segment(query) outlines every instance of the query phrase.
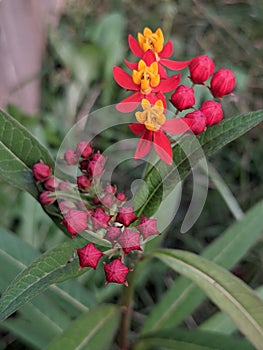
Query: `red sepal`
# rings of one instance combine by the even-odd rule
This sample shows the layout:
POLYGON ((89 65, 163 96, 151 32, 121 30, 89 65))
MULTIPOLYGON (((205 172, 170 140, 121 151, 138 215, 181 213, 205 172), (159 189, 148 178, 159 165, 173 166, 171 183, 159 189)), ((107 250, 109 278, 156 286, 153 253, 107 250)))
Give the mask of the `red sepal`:
POLYGON ((155 150, 158 155, 162 160, 170 165, 172 164, 172 150, 170 142, 166 135, 161 131, 155 131, 154 134, 154 146, 155 150))
POLYGON ((179 74, 172 76, 166 79, 161 81, 159 85, 154 89, 155 91, 157 90, 163 93, 170 92, 176 88, 180 82, 181 75, 179 74))
POLYGON ((142 124, 129 124, 129 127, 131 131, 137 135, 141 135, 145 130, 145 126, 142 124))
POLYGON ((134 55, 139 56, 137 57, 142 57, 144 53, 144 52, 139 45, 139 44, 134 37, 130 34, 128 37, 128 41, 130 49, 134 55))
POLYGON ((173 52, 173 46, 171 40, 170 40, 163 46, 163 50, 159 53, 159 57, 162 58, 167 58, 171 56, 173 52))
POLYGON ((116 82, 123 88, 130 90, 138 90, 138 85, 137 85, 133 82, 132 78, 129 74, 119 67, 118 66, 114 66, 113 69, 113 75, 116 82))
POLYGON ((150 151, 152 146, 152 141, 153 137, 152 134, 153 132, 146 130, 145 130, 144 134, 140 137, 136 150, 135 154, 134 159, 140 159, 147 155, 150 151))
POLYGON ((181 70, 189 66, 191 60, 183 61, 175 61, 167 59, 161 59, 160 63, 166 67, 172 70, 181 70))

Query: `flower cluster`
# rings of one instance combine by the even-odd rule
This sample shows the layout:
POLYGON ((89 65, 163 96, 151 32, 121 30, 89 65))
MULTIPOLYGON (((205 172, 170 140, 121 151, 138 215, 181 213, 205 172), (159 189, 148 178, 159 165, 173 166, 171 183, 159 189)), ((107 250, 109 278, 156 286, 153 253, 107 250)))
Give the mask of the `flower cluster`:
POLYGON ((40 191, 39 201, 45 206, 56 203, 63 217, 61 222, 65 227, 73 239, 79 234, 85 237, 85 233, 90 236, 96 238, 102 242, 106 242, 112 248, 107 251, 102 251, 100 247, 96 247, 94 243, 89 243, 84 246, 77 249, 77 254, 79 259, 80 269, 87 267, 95 269, 103 256, 112 257, 117 255, 110 263, 103 262, 106 279, 106 284, 113 282, 127 285, 126 276, 130 270, 125 264, 125 256, 131 252, 142 250, 142 246, 149 237, 158 234, 156 219, 150 219, 143 216, 139 218, 135 215, 133 207, 125 205, 127 198, 123 192, 117 192, 117 186, 110 184, 102 185, 101 177, 104 171, 106 159, 101 153, 95 151, 90 143, 86 142, 79 142, 75 150, 71 149, 67 150, 64 154, 64 160, 68 166, 75 166, 79 174, 77 177, 76 184, 59 180, 53 176, 51 167, 41 161, 33 166, 32 172, 40 191))
POLYGON ((205 55, 181 62, 167 59, 172 56, 173 50, 171 40, 164 44, 164 37, 160 27, 154 32, 146 27, 142 34, 138 32, 138 41, 130 34, 128 40, 130 49, 134 55, 140 58, 138 62, 132 63, 125 60, 126 65, 132 71, 130 75, 118 66, 113 67, 113 75, 116 82, 123 88, 132 92, 132 94, 117 104, 116 109, 125 113, 133 111, 141 104, 142 111, 136 111, 135 116, 138 123, 131 124, 130 128, 132 132, 140 136, 134 159, 144 158, 150 151, 153 143, 156 152, 161 159, 168 164, 172 164, 172 149, 167 133, 177 135, 182 134, 189 131, 197 135, 203 132, 209 126, 219 123, 223 116, 221 104, 213 99, 204 102, 199 108, 195 108, 195 93, 194 88, 197 83, 210 90, 213 98, 221 98, 233 91, 235 84, 235 76, 231 70, 222 68, 215 72, 215 65, 212 59, 205 55), (165 68, 173 70, 181 70, 188 67, 191 86, 179 85, 181 74, 176 74, 169 77, 165 68), (167 99, 164 94, 169 92, 173 93, 169 100, 176 109, 175 117, 168 120, 166 119, 167 99), (178 113, 188 109, 194 109, 179 119, 178 113), (210 85, 207 84, 210 79, 210 85))

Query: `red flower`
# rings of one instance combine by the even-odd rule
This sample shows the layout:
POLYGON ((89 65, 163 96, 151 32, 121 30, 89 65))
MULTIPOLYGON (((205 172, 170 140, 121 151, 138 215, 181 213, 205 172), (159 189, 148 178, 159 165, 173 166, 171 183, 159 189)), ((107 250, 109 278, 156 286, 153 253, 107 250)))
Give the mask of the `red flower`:
POLYGON ((166 132, 173 134, 181 134, 189 130, 187 123, 184 123, 183 119, 179 118, 174 118, 167 121, 164 114, 163 115, 164 108, 161 100, 158 100, 152 107, 148 100, 143 99, 142 104, 143 112, 136 112, 136 118, 140 124, 130 124, 129 126, 132 132, 140 136, 141 134, 134 158, 139 159, 147 155, 150 151, 153 143, 156 152, 163 161, 171 165, 172 163, 172 150, 170 142, 165 133, 166 132))
POLYGON ((126 277, 130 269, 121 262, 121 258, 118 258, 107 264, 104 261, 104 269, 106 277, 106 285, 111 282, 116 283, 123 284, 128 287, 128 282, 126 281, 126 277))
POLYGON ((53 176, 52 176, 44 182, 44 186, 46 190, 50 191, 54 191, 57 187, 58 189, 59 184, 58 180, 53 176))
POLYGON ((211 84, 210 89, 214 97, 222 97, 225 95, 229 94, 234 89, 236 81, 233 72, 228 69, 222 68, 215 72, 211 80, 211 84))
POLYGON ((206 126, 206 118, 203 112, 199 110, 196 110, 196 111, 186 114, 183 120, 189 127, 192 131, 193 133, 197 135, 201 133, 205 130, 206 126))
POLYGON ((75 165, 77 164, 79 160, 74 150, 72 149, 68 149, 64 154, 64 160, 66 161, 67 165, 72 166, 70 165, 75 165))
POLYGON ((125 194, 120 192, 121 193, 117 193, 116 196, 116 198, 118 202, 124 202, 128 199, 127 198, 125 194))
POLYGON ((198 56, 193 59, 192 60, 189 66, 190 73, 190 77, 194 84, 201 84, 203 83, 213 74, 215 66, 214 63, 210 57, 205 55, 201 55, 203 56, 198 56))
POLYGON ((130 230, 126 228, 125 228, 121 235, 118 238, 118 242, 121 246, 125 254, 127 254, 131 251, 136 250, 141 250, 140 243, 140 234, 136 232, 130 230))
POLYGON ((205 101, 202 105, 200 109, 201 112, 205 115, 206 119, 206 125, 209 126, 211 125, 220 123, 223 117, 223 113, 222 109, 221 104, 212 100, 208 100, 210 101, 205 101))
MULTIPOLYGON (((158 70, 161 78, 167 78, 166 72, 163 66, 170 69, 175 70, 181 70, 185 68, 190 64, 191 60, 181 62, 168 59, 167 58, 171 56, 173 52, 172 42, 170 41, 163 45, 164 41, 162 30, 159 27, 154 34, 147 26, 144 30, 143 34, 138 33, 138 41, 131 35, 129 35, 128 40, 129 46, 134 55, 138 57, 142 58, 144 54, 147 50, 152 50, 155 55, 156 59, 158 63, 158 70)), ((132 63, 125 61, 128 67, 135 70, 137 63, 132 63)))
POLYGON ((135 216, 133 207, 129 206, 125 207, 122 207, 120 208, 116 217, 116 221, 123 224, 123 225, 127 227, 128 226, 137 219, 136 214, 135 216))
POLYGON ((112 226, 108 228, 105 237, 104 235, 104 239, 105 239, 111 242, 112 243, 118 242, 117 241, 118 237, 120 236, 122 232, 121 233, 121 228, 116 226, 112 226))
POLYGON ((77 144, 76 150, 76 154, 79 158, 81 156, 83 158, 89 158, 93 152, 93 150, 91 146, 91 143, 89 142, 82 141, 77 144))
POLYGON ((34 164, 33 168, 32 169, 33 175, 36 180, 40 181, 44 181, 48 179, 52 174, 51 167, 45 164, 41 161, 38 163, 34 164))
POLYGON ((104 255, 101 251, 96 248, 93 243, 90 243, 85 246, 81 248, 77 249, 77 253, 79 258, 80 267, 79 270, 80 270, 84 267, 90 267, 94 269, 95 270, 101 257, 104 255))
POLYGON ((86 229, 87 227, 87 220, 88 216, 87 212, 74 209, 70 209, 67 213, 62 221, 62 224, 65 225, 68 231, 72 236, 72 238, 74 238, 76 234, 86 229))
POLYGON ((182 85, 180 85, 171 96, 170 102, 180 111, 190 108, 195 104, 194 90, 190 87, 182 85))
POLYGON ((45 191, 41 193, 39 197, 39 201, 42 202, 40 203, 46 206, 53 204, 55 202, 56 198, 52 192, 48 191, 45 191))
POLYGON ((116 65, 113 69, 113 75, 116 82, 125 89, 135 91, 134 93, 117 104, 116 109, 122 112, 130 112, 136 109, 142 99, 147 98, 152 104, 161 98, 164 106, 166 105, 165 98, 163 93, 172 91, 177 87, 180 81, 180 75, 175 75, 161 81, 159 72, 158 71, 158 65, 154 53, 150 50, 148 50, 138 64, 137 69, 133 69, 132 76, 116 65))
POLYGON ((110 215, 106 214, 104 210, 101 208, 96 208, 94 212, 95 213, 92 213, 91 219, 92 221, 94 230, 98 230, 102 228, 107 228, 108 226, 108 222, 110 221, 111 217, 110 215))
POLYGON ((104 170, 105 162, 106 164, 106 158, 102 155, 99 153, 95 153, 91 158, 91 159, 88 164, 87 171, 89 175, 93 178, 97 178, 101 176, 104 170))
POLYGON ((157 223, 157 219, 150 219, 146 217, 143 216, 139 225, 136 226, 136 227, 140 232, 142 235, 144 240, 153 235, 158 235, 160 234, 156 227, 157 223))
POLYGON ((91 182, 87 176, 83 175, 77 177, 77 183, 78 189, 84 192, 88 190, 91 185, 91 182))

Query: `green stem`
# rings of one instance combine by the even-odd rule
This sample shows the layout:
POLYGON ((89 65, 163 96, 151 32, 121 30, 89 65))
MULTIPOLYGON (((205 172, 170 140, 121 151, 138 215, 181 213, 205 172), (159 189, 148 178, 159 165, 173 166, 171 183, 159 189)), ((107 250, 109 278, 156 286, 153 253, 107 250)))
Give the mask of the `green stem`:
POLYGON ((128 340, 129 335, 132 313, 132 307, 134 288, 135 280, 135 276, 136 272, 135 271, 130 273, 129 274, 127 278, 128 283, 128 287, 124 287, 123 292, 121 299, 122 316, 121 317, 119 333, 118 341, 120 346, 120 350, 128 350, 129 348, 129 338, 128 340))

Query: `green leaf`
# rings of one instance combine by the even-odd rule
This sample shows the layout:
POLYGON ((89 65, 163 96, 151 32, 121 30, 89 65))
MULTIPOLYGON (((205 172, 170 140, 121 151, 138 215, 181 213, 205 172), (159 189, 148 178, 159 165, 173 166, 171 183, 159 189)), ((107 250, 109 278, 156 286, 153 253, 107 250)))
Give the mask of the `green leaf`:
POLYGON ((258 349, 262 349, 263 339, 263 303, 249 286, 226 270, 219 266, 195 254, 185 251, 164 249, 153 252, 150 256, 156 257, 162 261, 167 265, 179 273, 190 279, 199 286, 214 303, 233 320, 241 332, 246 335, 253 345, 258 349))
MULTIPOLYGON (((200 325, 199 328, 201 330, 216 332, 223 334, 230 334, 237 330, 235 325, 227 315, 221 312, 218 312, 212 316, 200 325)), ((262 286, 255 290, 255 291, 260 298, 261 299, 263 299, 263 288, 262 286)))
POLYGON ((146 336, 141 338, 137 341, 135 345, 134 350, 147 350, 156 349, 160 347, 161 349, 182 350, 224 350, 228 349, 235 350, 252 350, 255 348, 245 340, 238 339, 228 336, 217 334, 210 332, 201 331, 197 331, 175 330, 173 329, 160 332, 151 333, 146 336))
POLYGON ((76 239, 65 243, 51 250, 44 254, 30 266, 18 275, 11 283, 0 299, 0 320, 4 319, 10 315, 28 301, 54 283, 58 283, 80 275, 86 270, 78 271, 79 265, 78 260, 74 259, 71 263, 70 261, 75 248, 83 245, 85 241, 77 237, 76 239))
POLYGON ((48 346, 46 350, 57 350, 66 349, 71 350, 97 349, 102 350, 111 349, 111 343, 119 323, 120 314, 120 310, 117 306, 111 305, 102 305, 102 306, 95 308, 84 314, 72 323, 69 327, 59 338, 55 340, 48 346))
POLYGON ((53 166, 54 163, 49 153, 29 131, 13 118, 1 110, 0 111, 0 177, 10 184, 28 192, 35 197, 39 195, 32 176, 31 167, 41 159, 48 165, 53 166))
POLYGON ((198 137, 187 135, 178 141, 176 145, 173 149, 173 159, 176 166, 170 166, 160 160, 147 174, 145 178, 144 187, 138 190, 134 198, 134 206, 139 209, 137 215, 144 215, 148 217, 152 216, 156 211, 164 197, 181 181, 186 177, 193 166, 197 164, 199 160, 206 156, 210 156, 228 143, 234 140, 254 127, 263 120, 263 110, 253 112, 222 121, 220 125, 216 125, 208 128, 205 132, 198 137))
MULTIPOLYGON (((257 241, 261 235, 263 228, 263 223, 262 219, 263 211, 263 201, 260 201, 244 215, 243 219, 233 224, 201 253, 202 256, 228 269, 232 268, 248 251, 257 241)), ((144 334, 150 331, 174 327, 184 320, 201 302, 205 300, 205 295, 194 283, 183 277, 179 277, 164 295, 159 303, 155 307, 146 321, 141 332, 144 334)))

